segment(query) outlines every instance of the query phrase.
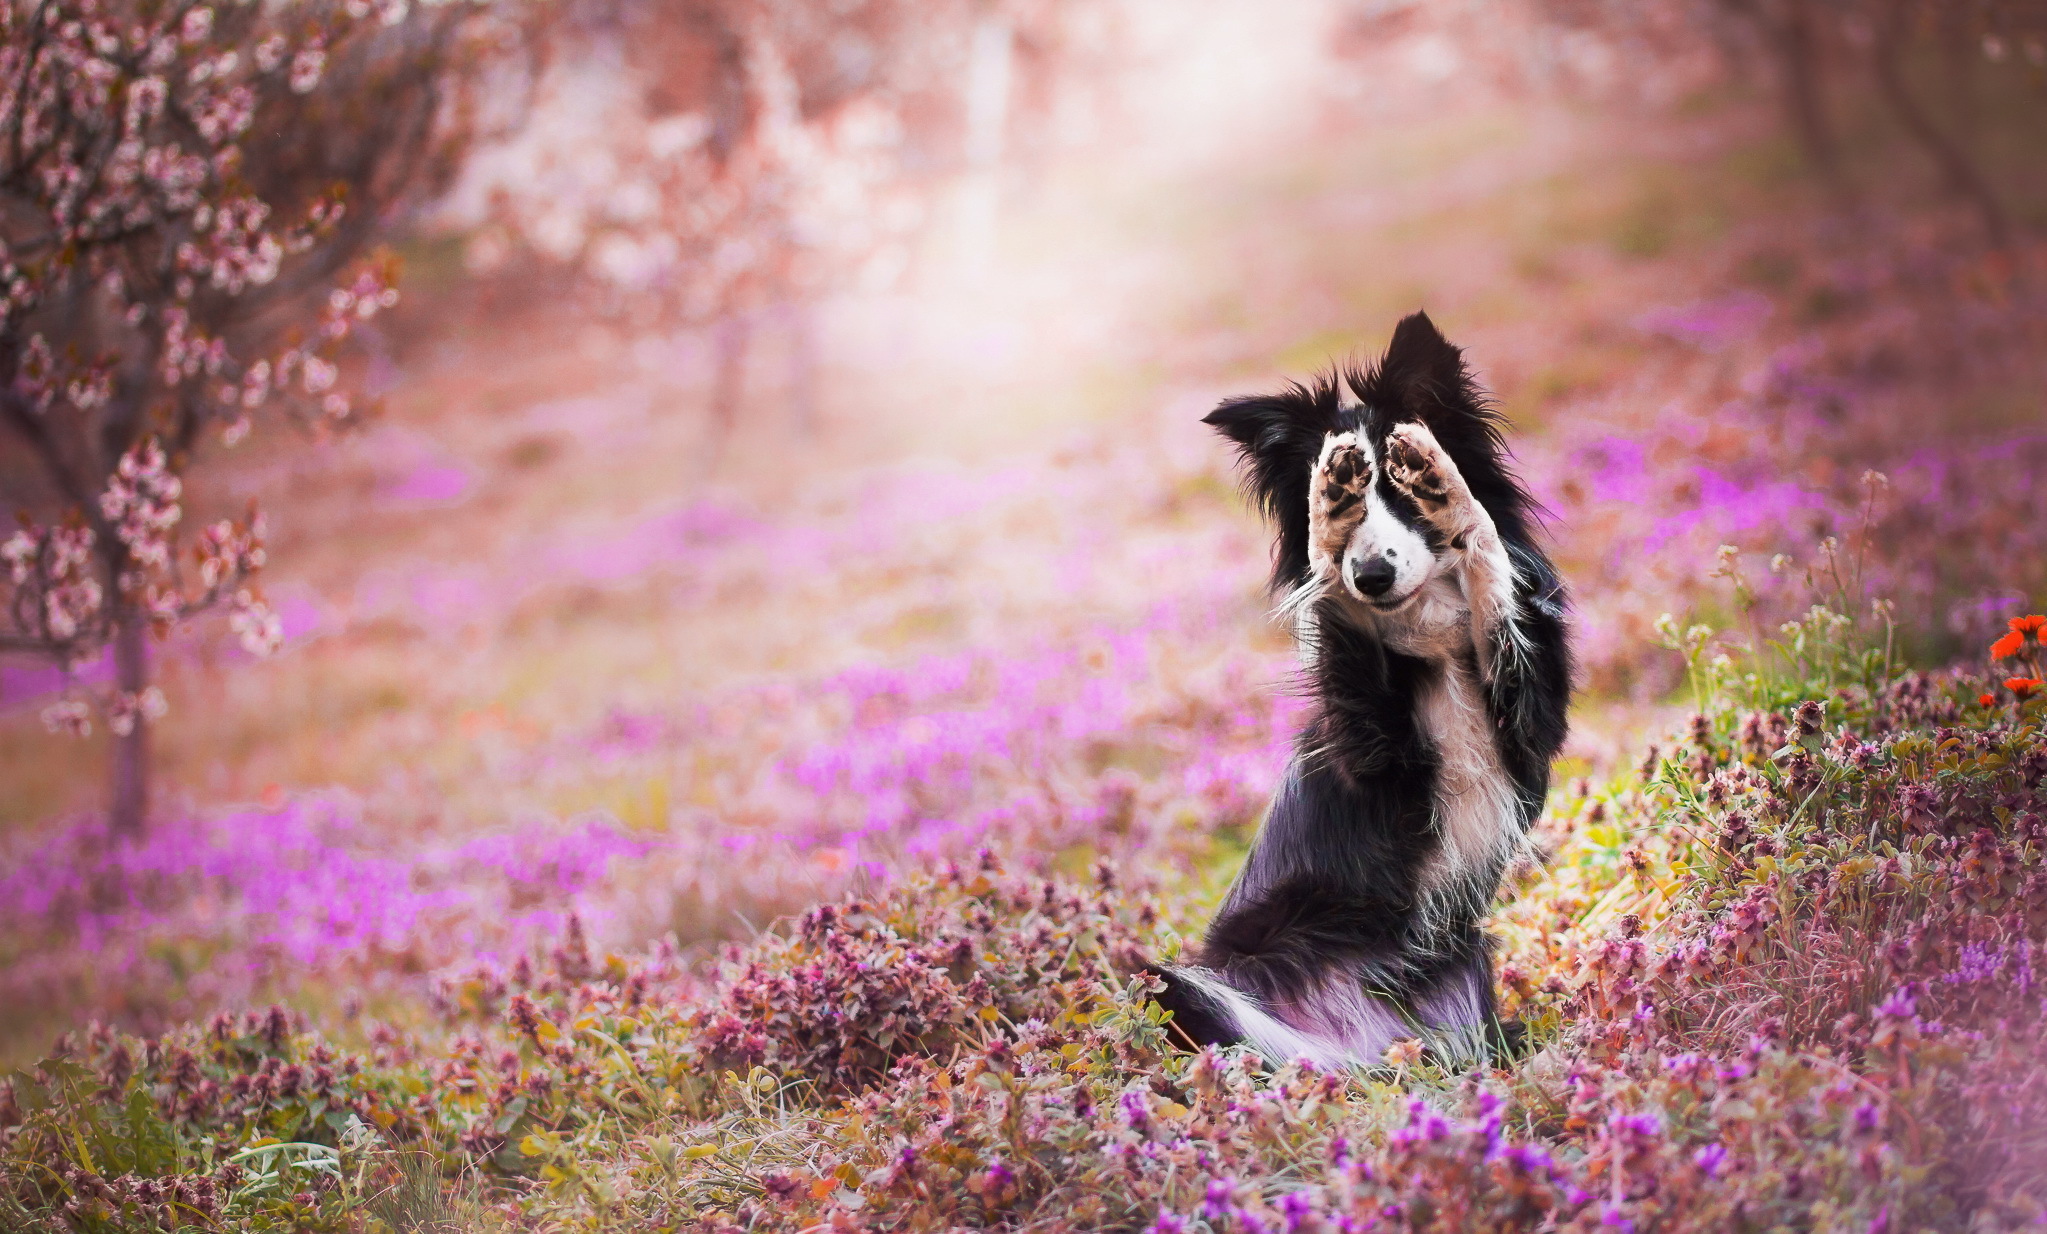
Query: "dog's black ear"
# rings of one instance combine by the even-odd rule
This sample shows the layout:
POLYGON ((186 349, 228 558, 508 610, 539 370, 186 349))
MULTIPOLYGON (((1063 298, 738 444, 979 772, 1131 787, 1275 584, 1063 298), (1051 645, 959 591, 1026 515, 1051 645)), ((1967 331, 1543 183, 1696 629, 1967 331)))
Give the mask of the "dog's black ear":
POLYGON ((1466 402, 1471 383, 1460 349, 1446 340, 1425 312, 1415 312, 1399 322, 1378 369, 1377 384, 1397 419, 1419 419, 1435 428, 1434 420, 1444 412, 1466 402))
POLYGON ((1499 460, 1504 454, 1501 420, 1473 379, 1460 349, 1446 340, 1426 314, 1419 311, 1399 321, 1382 362, 1371 379, 1373 401, 1387 410, 1393 420, 1418 420, 1427 426, 1470 479, 1471 470, 1499 460))
POLYGON ((1305 578, 1308 568, 1308 496, 1312 469, 1326 434, 1335 428, 1336 400, 1334 389, 1311 391, 1297 386, 1280 395, 1239 398, 1226 401, 1203 419, 1239 447, 1244 488, 1275 526, 1277 534, 1272 587, 1283 591, 1305 578))
POLYGON ((1508 540, 1519 541, 1526 537, 1524 515, 1532 504, 1508 464, 1503 434, 1503 422, 1466 367, 1461 349, 1448 342, 1424 312, 1417 312, 1399 321, 1381 364, 1370 377, 1368 401, 1386 409, 1393 420, 1416 420, 1426 425, 1458 466, 1476 498, 1488 509, 1508 540))

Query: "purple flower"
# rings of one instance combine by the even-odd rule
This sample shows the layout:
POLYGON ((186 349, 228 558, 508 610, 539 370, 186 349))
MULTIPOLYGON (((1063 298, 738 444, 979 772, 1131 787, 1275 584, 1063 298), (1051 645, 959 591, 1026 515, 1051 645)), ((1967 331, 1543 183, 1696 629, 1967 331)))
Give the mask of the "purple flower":
POLYGON ((1500 1158, 1514 1168, 1532 1177, 1544 1176, 1554 1170, 1554 1164, 1546 1150, 1535 1144, 1513 1144, 1500 1153, 1500 1158))
POLYGON ((1872 1011, 1876 1017, 1904 1020, 1916 1018, 1916 997, 1917 983, 1908 983, 1898 988, 1872 1011))
POLYGON ((1717 1178, 1728 1157, 1728 1152, 1722 1144, 1712 1143, 1699 1148, 1693 1155, 1693 1161, 1707 1177, 1717 1178))
POLYGON ((1290 1234, 1296 1234, 1313 1214, 1313 1204, 1304 1192, 1294 1190, 1281 1199, 1280 1208, 1290 1234))
POLYGON ((1119 1103, 1123 1119, 1132 1130, 1140 1134, 1149 1134, 1151 1112, 1148 1090, 1132 1089, 1122 1094, 1119 1103))

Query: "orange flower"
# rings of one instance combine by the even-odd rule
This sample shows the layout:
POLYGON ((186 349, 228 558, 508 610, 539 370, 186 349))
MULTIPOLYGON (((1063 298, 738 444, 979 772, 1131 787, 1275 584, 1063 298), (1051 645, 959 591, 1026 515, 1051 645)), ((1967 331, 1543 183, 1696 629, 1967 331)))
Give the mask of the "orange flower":
POLYGON ((1985 707, 1993 706, 1996 701, 1995 695, 1990 693, 1984 693, 1979 696, 1979 704, 1985 707))
POLYGON ((2007 689, 2011 690, 2021 702, 2025 700, 2042 687, 2044 681, 2039 678, 2033 678, 2014 677, 2007 679, 2004 683, 2007 689))
POLYGON ((2008 624, 2008 633, 1992 644, 1991 653, 1994 658, 2006 658, 2015 654, 2022 648, 2029 634, 2034 635, 2043 646, 2047 646, 2047 615, 2034 614, 2009 619, 2008 624))
POLYGON ((2008 620, 2008 629, 2021 634, 2047 632, 2047 615, 2034 614, 2008 620))
POLYGON ((2024 634, 2014 630, 2000 637, 1992 643, 1989 650, 1992 659, 2004 659, 2016 655, 2025 642, 2024 634))

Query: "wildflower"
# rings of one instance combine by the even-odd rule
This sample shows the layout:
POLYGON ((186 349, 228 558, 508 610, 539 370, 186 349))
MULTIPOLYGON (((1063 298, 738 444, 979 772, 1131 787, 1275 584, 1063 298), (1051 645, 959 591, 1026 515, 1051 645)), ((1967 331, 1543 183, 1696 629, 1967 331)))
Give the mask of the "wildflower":
POLYGON ((2012 692, 2020 702, 2026 701, 2043 686, 2043 678, 2011 677, 2004 682, 2005 687, 2012 692))
POLYGON ((981 1193, 992 1202, 1005 1202, 1016 1186, 1016 1174, 1000 1157, 991 1160, 982 1178, 981 1193))
POLYGON ((1728 1156, 1727 1150, 1722 1144, 1714 1143, 1700 1148, 1693 1155, 1694 1164, 1709 1178, 1717 1177, 1728 1156))
POLYGON ((1901 1020, 1915 1017, 1917 1008, 1916 989, 1915 983, 1909 983, 1896 989, 1884 1002, 1874 1008, 1874 1014, 1880 1017, 1901 1020))
POLYGON ((1993 706, 1996 702, 1996 696, 1987 692, 1979 696, 1979 704, 1985 707, 1993 706))
POLYGON ((1123 1117, 1130 1129, 1141 1136, 1149 1132, 1151 1109, 1148 1091, 1140 1089, 1133 1089, 1121 1095, 1120 1104, 1123 1117))
POLYGON ((2042 646, 2047 646, 2047 616, 2034 614, 2010 619, 2007 624, 2007 632, 1991 644, 1990 653, 1993 659, 2006 659, 2018 654, 2032 635, 2042 646))
POLYGON ((1390 1065, 1397 1067, 1405 1067, 1418 1062, 1422 1058, 1423 1047, 1420 1041, 1413 1037, 1392 1042, 1385 1050, 1384 1059, 1390 1065))

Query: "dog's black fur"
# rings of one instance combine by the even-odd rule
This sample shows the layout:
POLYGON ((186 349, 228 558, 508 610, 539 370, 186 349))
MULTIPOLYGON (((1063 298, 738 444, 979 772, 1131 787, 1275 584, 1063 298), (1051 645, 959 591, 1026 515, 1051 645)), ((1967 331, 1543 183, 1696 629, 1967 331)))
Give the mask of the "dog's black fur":
MULTIPOLYGON (((1252 852, 1192 962, 1156 968, 1177 1033, 1195 1045, 1249 1040, 1265 1051, 1292 1048, 1332 1062, 1374 1063, 1390 1037, 1420 1034, 1436 1045, 1461 1037, 1465 1054, 1495 1026, 1489 941, 1480 928, 1508 859, 1545 801, 1551 762, 1564 739, 1571 670, 1562 582, 1535 539, 1533 502, 1508 465, 1499 419, 1469 375, 1461 354, 1422 313, 1401 320, 1382 360, 1368 371, 1351 369, 1277 395, 1231 399, 1204 419, 1239 446, 1247 489, 1277 529, 1271 588, 1298 620, 1314 707, 1252 852), (1311 495, 1329 436, 1353 431, 1381 461, 1389 457, 1388 434, 1404 422, 1425 425, 1497 530, 1495 560, 1511 563, 1511 599, 1495 627, 1421 654, 1389 647, 1389 628, 1341 586, 1347 558, 1317 576, 1311 553, 1311 495), (1441 689, 1451 661, 1480 697, 1496 766, 1512 785, 1497 825, 1512 832, 1497 851, 1443 884, 1425 885, 1433 862, 1445 862, 1442 756, 1418 702, 1426 688, 1441 689), (1301 1035, 1298 1041, 1264 1023, 1260 1012, 1301 1035)), ((1426 541, 1438 573, 1470 592, 1452 540, 1382 461, 1369 482, 1382 508, 1426 541)))

